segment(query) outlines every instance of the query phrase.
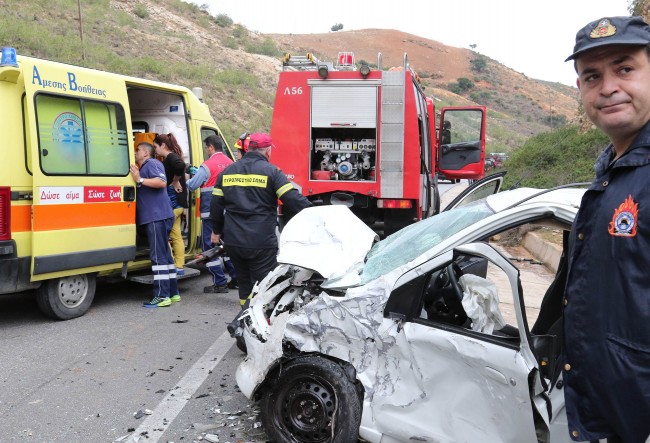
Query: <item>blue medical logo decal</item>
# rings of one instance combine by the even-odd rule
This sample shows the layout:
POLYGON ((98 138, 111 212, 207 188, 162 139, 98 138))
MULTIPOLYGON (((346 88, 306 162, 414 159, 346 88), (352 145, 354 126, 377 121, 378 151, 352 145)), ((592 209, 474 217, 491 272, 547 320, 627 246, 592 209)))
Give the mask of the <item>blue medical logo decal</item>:
POLYGON ((63 112, 54 120, 53 129, 54 139, 59 142, 66 143, 83 143, 83 131, 81 118, 75 114, 70 112, 63 112))

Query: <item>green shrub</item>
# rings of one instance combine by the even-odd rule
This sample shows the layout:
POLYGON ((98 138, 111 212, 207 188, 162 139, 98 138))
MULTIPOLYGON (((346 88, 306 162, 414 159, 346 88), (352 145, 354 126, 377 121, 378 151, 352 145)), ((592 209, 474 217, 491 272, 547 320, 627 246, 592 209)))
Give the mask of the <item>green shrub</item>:
POLYGON ((476 53, 474 53, 474 57, 470 60, 471 69, 476 72, 484 72, 487 68, 487 62, 486 57, 480 54, 476 53))
POLYGON ((232 37, 228 37, 223 40, 222 41, 222 45, 228 48, 232 49, 236 49, 240 46, 239 45, 236 40, 232 37))
POLYGON ((279 56, 279 51, 274 41, 270 38, 266 38, 262 43, 254 42, 248 42, 245 48, 246 52, 270 56, 279 56))
POLYGON ((146 7, 146 6, 141 3, 138 3, 134 6, 133 10, 134 14, 140 18, 143 19, 147 18, 149 16, 149 12, 146 7))
POLYGON ((218 14, 215 19, 215 23, 221 27, 228 27, 232 26, 234 22, 233 21, 227 14, 218 14))
POLYGON ((607 137, 599 130, 591 130, 585 133, 580 133, 578 126, 565 126, 555 131, 542 133, 528 139, 522 147, 512 152, 505 165, 508 171, 505 182, 506 189, 516 183, 522 186, 526 186, 543 188, 578 182, 589 182, 593 179, 594 173, 593 167, 597 157, 608 143, 607 137))

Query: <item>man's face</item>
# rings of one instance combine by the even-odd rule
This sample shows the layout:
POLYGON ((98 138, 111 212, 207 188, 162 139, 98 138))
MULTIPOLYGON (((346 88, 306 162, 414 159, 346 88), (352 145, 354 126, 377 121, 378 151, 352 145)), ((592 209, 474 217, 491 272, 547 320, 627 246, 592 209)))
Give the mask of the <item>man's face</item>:
POLYGON ((576 68, 578 75, 578 86, 585 111, 592 122, 607 134, 616 146, 616 141, 623 141, 629 144, 646 122, 650 121, 650 63, 644 46, 606 46, 591 50, 579 56, 576 62, 576 68))
POLYGON ((142 149, 138 146, 136 149, 135 154, 136 163, 139 165, 143 165, 142 164, 146 159, 148 157, 146 149, 142 149))

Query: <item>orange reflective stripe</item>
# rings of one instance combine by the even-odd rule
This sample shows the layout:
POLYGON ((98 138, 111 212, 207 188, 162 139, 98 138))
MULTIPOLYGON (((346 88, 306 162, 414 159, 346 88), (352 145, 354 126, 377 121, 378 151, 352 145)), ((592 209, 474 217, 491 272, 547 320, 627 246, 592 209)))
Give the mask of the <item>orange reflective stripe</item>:
POLYGON ((67 204, 53 205, 34 205, 34 231, 41 231, 58 230, 93 227, 135 224, 135 202, 111 202, 106 203, 67 204))
POLYGON ((31 205, 12 205, 11 208, 11 231, 15 233, 16 232, 24 232, 31 231, 31 205))

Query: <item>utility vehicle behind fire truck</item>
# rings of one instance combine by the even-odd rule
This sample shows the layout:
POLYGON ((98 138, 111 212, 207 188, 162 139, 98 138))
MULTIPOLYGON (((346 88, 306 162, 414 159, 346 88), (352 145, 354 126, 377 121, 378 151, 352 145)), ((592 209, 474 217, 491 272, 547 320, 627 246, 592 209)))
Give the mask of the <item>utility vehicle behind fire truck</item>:
POLYGON ((388 235, 413 222, 439 213, 440 204, 436 172, 453 179, 478 179, 484 176, 486 109, 482 106, 442 108, 436 125, 434 101, 425 96, 419 77, 411 67, 405 53, 402 67, 383 70, 381 54, 378 55, 377 69, 371 69, 365 61, 357 66, 352 52, 340 52, 336 64, 321 61, 311 54, 304 56, 285 55, 276 94, 271 131, 272 138, 278 149, 273 152, 273 162, 283 170, 309 200, 317 204, 344 204, 367 224, 379 230, 382 222, 384 235, 388 235))

